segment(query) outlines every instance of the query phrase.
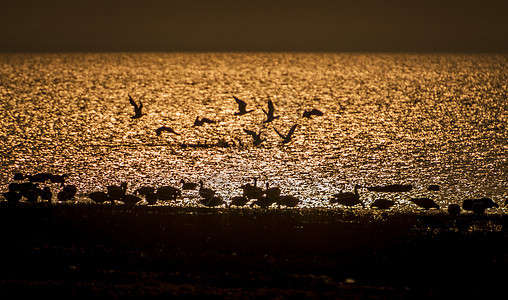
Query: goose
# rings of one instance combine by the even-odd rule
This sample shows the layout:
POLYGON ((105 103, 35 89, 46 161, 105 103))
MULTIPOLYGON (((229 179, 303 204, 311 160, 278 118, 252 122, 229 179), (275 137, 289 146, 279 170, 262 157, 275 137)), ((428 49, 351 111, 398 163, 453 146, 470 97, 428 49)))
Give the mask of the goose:
POLYGON ((253 144, 256 146, 260 145, 262 142, 266 140, 267 139, 261 139, 261 132, 257 133, 253 131, 245 129, 243 129, 245 133, 249 134, 253 139, 253 144))
POLYGON ((196 189, 198 185, 197 183, 185 182, 184 178, 179 181, 183 184, 182 185, 181 189, 184 190, 194 190, 196 189))
POLYGON ((51 202, 52 197, 52 193, 50 188, 46 186, 46 187, 43 188, 40 194, 41 198, 42 201, 46 201, 51 202))
POLYGON ((250 183, 240 186, 240 187, 243 191, 243 195, 247 197, 249 199, 257 199, 262 196, 263 196, 263 192, 262 188, 258 187, 257 186, 257 178, 253 178, 254 180, 254 185, 251 185, 250 183))
POLYGON ((150 186, 144 186, 135 190, 134 194, 143 195, 147 195, 149 193, 153 193, 155 192, 155 188, 150 186))
POLYGON ((203 186, 204 184, 202 180, 199 181, 200 185, 199 194, 202 198, 206 199, 210 199, 214 197, 215 193, 215 191, 209 188, 204 188, 203 186))
POLYGON ((246 109, 247 103, 234 96, 233 97, 238 105, 238 109, 239 111, 234 113, 234 115, 236 115, 240 116, 251 112, 255 110, 251 110, 247 111, 246 109))
POLYGON ((305 110, 303 113, 303 117, 305 118, 309 118, 309 119, 313 116, 323 116, 324 113, 323 112, 319 110, 314 108, 315 109, 309 110, 305 110))
POLYGON ((282 144, 286 144, 290 142, 292 139, 294 132, 298 125, 296 124, 294 125, 293 125, 285 137, 283 134, 282 134, 274 127, 275 132, 283 139, 282 142, 282 144))
POLYGON ((88 194, 88 198, 95 202, 96 203, 101 203, 101 204, 108 201, 112 201, 111 200, 108 194, 104 192, 100 191, 96 191, 98 192, 92 192, 88 194))
POLYGON ((38 173, 34 175, 29 174, 25 176, 29 181, 30 182, 45 183, 46 181, 50 181, 52 174, 48 173, 38 173))
POLYGON ((3 197, 7 200, 9 204, 15 204, 19 202, 21 200, 22 196, 21 194, 15 191, 10 191, 2 193, 3 197))
POLYGON ((292 207, 296 207, 300 202, 300 200, 298 198, 291 195, 283 195, 278 198, 277 203, 279 206, 292 207))
POLYGON ((430 191, 438 191, 440 190, 440 186, 438 185, 432 184, 428 186, 427 190, 430 191))
POLYGON ((22 173, 15 173, 13 177, 13 180, 17 181, 21 181, 25 179, 27 177, 22 173))
POLYGON ((211 124, 216 123, 216 122, 212 120, 205 117, 204 117, 200 120, 199 121, 199 116, 197 116, 194 122, 193 126, 201 126, 205 124, 206 123, 211 124))
POLYGON ((440 207, 436 202, 429 198, 411 198, 410 201, 426 210, 428 210, 432 208, 440 209, 440 207))
POLYGON ((263 195, 264 196, 257 197, 255 201, 254 200, 250 206, 252 207, 255 205, 256 205, 262 208, 267 208, 271 206, 272 204, 276 202, 276 200, 274 199, 269 198, 263 195))
POLYGON ((107 193, 110 198, 110 199, 113 203, 114 200, 119 200, 125 195, 127 188, 127 184, 126 182, 122 182, 120 186, 113 185, 107 186, 107 193))
POLYGON ((268 112, 266 112, 263 108, 262 111, 266 114, 267 118, 265 121, 262 122, 265 123, 271 122, 275 119, 280 117, 278 116, 274 116, 275 109, 274 108, 273 102, 270 100, 268 100, 268 112))
POLYGON ((456 217, 460 214, 461 210, 461 209, 460 205, 456 204, 450 204, 447 209, 448 214, 452 217, 456 217))
POLYGON ((135 115, 130 117, 132 118, 130 119, 136 119, 141 117, 146 114, 143 114, 142 111, 143 105, 140 100, 139 103, 139 105, 136 103, 130 95, 128 95, 130 104, 134 107, 134 111, 135 115))
POLYGON ((175 187, 169 186, 162 186, 157 189, 155 194, 157 195, 157 199, 162 200, 173 200, 181 196, 181 190, 175 187))
POLYGON ((281 191, 279 187, 274 187, 270 188, 268 182, 266 182, 266 188, 263 192, 266 196, 267 197, 273 199, 277 199, 281 197, 281 191))
POLYGON ((371 204, 371 208, 374 207, 380 209, 388 209, 395 205, 395 201, 386 199, 377 199, 371 204))
POLYGON ((156 135, 159 136, 161 135, 163 131, 168 131, 166 132, 172 133, 177 135, 181 135, 180 134, 176 132, 170 127, 164 126, 162 126, 156 129, 156 135))
POLYGON ((123 203, 127 206, 135 206, 135 204, 142 200, 142 199, 134 195, 124 194, 126 195, 123 195, 120 201, 125 202, 123 203))
POLYGON ((483 205, 486 209, 491 208, 497 208, 500 206, 499 205, 489 198, 480 198, 476 199, 467 199, 463 201, 462 209, 469 211, 472 211, 473 209, 474 204, 479 204, 483 205))
POLYGON ((41 191, 38 187, 37 189, 33 189, 25 191, 23 195, 26 199, 26 201, 31 203, 35 203, 37 202, 40 195, 41 191))
POLYGON ((153 192, 149 192, 145 195, 145 199, 148 205, 154 205, 156 204, 158 199, 157 200, 157 195, 152 191, 153 192))
POLYGON ((364 206, 363 202, 358 198, 360 198, 358 190, 361 186, 357 184, 354 187, 354 191, 352 192, 344 192, 338 193, 333 195, 331 200, 330 201, 331 204, 337 203, 346 206, 353 206, 359 204, 363 205, 364 206))
POLYGON ((249 199, 245 196, 236 196, 232 198, 231 197, 231 201, 229 205, 230 206, 232 206, 233 205, 238 207, 243 206, 245 206, 249 201, 249 199))
POLYGON ((224 203, 223 199, 219 196, 213 196, 210 198, 206 198, 199 200, 202 205, 209 207, 213 207, 223 205, 224 203))
POLYGON ((53 183, 60 183, 63 188, 65 181, 65 179, 69 176, 66 174, 62 174, 64 175, 52 175, 50 178, 50 182, 53 183))

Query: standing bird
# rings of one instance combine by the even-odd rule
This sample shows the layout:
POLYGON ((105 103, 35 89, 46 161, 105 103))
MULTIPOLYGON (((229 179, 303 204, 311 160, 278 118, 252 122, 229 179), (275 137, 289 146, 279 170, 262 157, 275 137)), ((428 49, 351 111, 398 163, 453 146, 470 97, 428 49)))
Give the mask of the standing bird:
POLYGON ((251 112, 255 110, 251 110, 247 111, 246 108, 247 104, 243 100, 236 98, 238 97, 233 96, 238 105, 238 109, 239 111, 234 113, 234 115, 236 115, 240 116, 251 112))
POLYGON ((363 205, 364 206, 363 202, 359 200, 360 196, 358 190, 361 186, 357 184, 354 187, 354 191, 352 192, 344 192, 338 193, 333 195, 331 200, 330 201, 331 204, 337 203, 346 206, 353 206, 359 204, 363 205))
POLYGON ((161 135, 163 131, 166 131, 177 135, 181 135, 179 133, 175 132, 172 128, 164 126, 162 126, 157 129, 156 130, 156 135, 159 136, 161 135))
POLYGON ((274 116, 275 109, 274 108, 273 102, 270 100, 268 100, 268 112, 266 112, 263 108, 262 111, 267 115, 267 119, 264 121, 262 122, 265 123, 271 122, 275 119, 280 117, 278 116, 274 116))
POLYGON ((261 132, 257 133, 253 131, 245 129, 243 129, 245 133, 249 134, 253 139, 253 144, 257 146, 258 145, 259 145, 264 141, 267 139, 261 139, 261 132))
POLYGON ((133 119, 139 118, 141 117, 146 114, 143 114, 142 111, 143 105, 140 100, 139 105, 136 103, 130 95, 128 95, 129 97, 129 101, 130 103, 134 108, 135 115, 130 117, 133 119))
POLYGON ((204 184, 202 180, 200 180, 200 185, 199 194, 202 198, 210 200, 210 199, 214 197, 215 193, 215 191, 209 188, 204 188, 203 186, 204 184))
POLYGON ((323 112, 317 109, 313 109, 311 110, 305 110, 303 113, 303 117, 305 118, 309 118, 309 119, 313 116, 323 116, 323 112))
POLYGON ((434 201, 429 198, 411 198, 410 201, 419 206, 425 209, 426 210, 430 210, 428 209, 432 208, 440 209, 440 206, 434 201))
POLYGON ((194 125, 192 126, 200 126, 204 125, 204 123, 212 124, 217 122, 215 121, 214 121, 205 117, 204 117, 200 120, 199 121, 199 116, 197 116, 194 122, 194 125))
POLYGON ((292 139, 294 132, 298 125, 296 124, 294 125, 293 125, 289 131, 286 136, 285 136, 278 131, 274 127, 275 132, 284 140, 282 140, 282 144, 284 144, 289 143, 292 139))

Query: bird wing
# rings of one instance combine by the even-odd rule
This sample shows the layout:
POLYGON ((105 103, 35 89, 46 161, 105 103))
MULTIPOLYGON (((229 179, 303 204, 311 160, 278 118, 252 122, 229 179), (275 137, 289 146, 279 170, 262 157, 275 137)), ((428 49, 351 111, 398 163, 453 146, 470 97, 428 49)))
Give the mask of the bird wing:
POLYGON ((272 101, 270 99, 268 102, 268 113, 272 115, 273 115, 274 111, 274 106, 272 101))
POLYGON ((322 116, 323 114, 323 112, 317 109, 312 109, 310 112, 311 115, 322 116))
POLYGON ((138 107, 136 103, 130 95, 128 95, 130 104, 133 106, 135 107, 133 108, 138 108, 138 107))
POLYGON ((293 135, 295 130, 297 126, 297 124, 296 124, 292 126, 287 135, 288 138, 292 136, 293 135))
POLYGON ((255 135, 257 134, 253 131, 247 129, 243 129, 245 133, 246 133, 252 136, 253 137, 257 136, 255 135))
POLYGON ((242 100, 234 96, 233 97, 237 103, 239 107, 240 112, 241 111, 244 111, 246 109, 247 103, 242 100))
POLYGON ((287 138, 286 137, 278 131, 277 130, 275 127, 273 128, 276 133, 283 139, 287 138))

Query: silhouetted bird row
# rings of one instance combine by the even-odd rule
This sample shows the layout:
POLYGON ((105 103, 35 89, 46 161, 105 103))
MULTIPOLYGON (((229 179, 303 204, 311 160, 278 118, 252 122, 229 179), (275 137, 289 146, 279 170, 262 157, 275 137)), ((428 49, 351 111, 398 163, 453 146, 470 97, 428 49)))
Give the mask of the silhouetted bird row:
MULTIPOLYGON (((139 203, 144 199, 148 205, 155 205, 159 201, 171 201, 182 197, 182 191, 197 190, 200 197, 199 203, 205 206, 210 207, 225 205, 238 207, 247 205, 250 201, 252 207, 268 208, 273 205, 281 207, 296 207, 300 202, 299 198, 289 195, 282 195, 279 187, 270 187, 267 181, 265 189, 257 186, 257 178, 253 178, 253 184, 249 183, 239 186, 243 195, 232 197, 228 205, 213 189, 205 187, 202 180, 197 183, 188 182, 180 179, 181 187, 165 186, 158 187, 146 186, 140 187, 131 194, 126 193, 128 185, 125 181, 120 186, 112 185, 107 186, 105 191, 97 191, 87 194, 88 198, 97 204, 109 203, 114 204, 116 200, 122 202, 127 206, 133 206, 139 203)), ((57 183, 61 189, 56 195, 57 201, 63 202, 75 200, 77 189, 75 185, 66 185, 64 182, 67 175, 56 175, 48 173, 39 173, 35 175, 16 173, 13 182, 8 185, 9 191, 2 194, 9 204, 16 204, 24 197, 28 203, 37 203, 40 196, 42 202, 51 203, 53 195, 49 186, 39 188, 39 183, 57 183)), ((470 211, 481 216, 487 209, 500 207, 491 198, 465 199, 461 207, 455 203, 448 206, 448 213, 453 216, 459 215, 461 210, 470 211)), ((360 205, 365 208, 365 204, 360 199, 359 189, 364 188, 356 183, 352 192, 342 192, 333 194, 329 201, 331 205, 336 204, 348 207, 360 205)), ((412 185, 396 185, 366 187, 368 191, 381 192, 407 192, 412 190, 412 185)), ((410 198, 409 201, 426 210, 433 209, 441 209, 439 204, 427 197, 410 198)), ((378 199, 371 203, 370 207, 383 210, 389 209, 396 204, 394 200, 378 199)), ((430 185, 427 190, 432 191, 440 190, 438 185, 430 185)))

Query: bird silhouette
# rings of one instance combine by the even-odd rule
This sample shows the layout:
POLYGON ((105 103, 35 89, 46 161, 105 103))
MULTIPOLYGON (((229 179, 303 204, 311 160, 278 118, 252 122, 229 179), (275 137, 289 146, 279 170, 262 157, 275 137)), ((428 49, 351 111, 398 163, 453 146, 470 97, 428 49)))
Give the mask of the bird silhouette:
POLYGON ((186 183, 184 179, 181 179, 180 182, 182 185, 181 189, 184 190, 194 190, 196 189, 198 185, 197 183, 187 182, 186 183))
POLYGON ((135 115, 130 117, 133 119, 139 118, 141 117, 146 114, 143 114, 142 111, 143 105, 140 100, 139 103, 139 105, 136 103, 130 95, 128 95, 130 104, 134 107, 134 111, 135 115))
POLYGON ((213 124, 211 123, 216 123, 216 122, 212 120, 205 117, 204 117, 200 120, 199 121, 199 116, 197 116, 194 122, 193 126, 201 126, 205 124, 206 123, 213 124))
POLYGON ((215 191, 209 188, 204 188, 203 186, 204 184, 202 180, 200 180, 200 185, 199 194, 202 198, 210 200, 210 199, 214 197, 215 193, 215 191))
POLYGON ((371 204, 371 208, 374 207, 380 209, 388 209, 395 205, 395 201, 386 199, 377 199, 371 204))
POLYGON ((140 197, 134 195, 126 194, 124 195, 123 195, 120 201, 124 202, 125 206, 131 206, 129 207, 136 206, 134 205, 142 200, 140 197))
POLYGON ((181 190, 175 187, 171 186, 161 186, 163 187, 159 187, 156 191, 157 199, 162 200, 173 200, 181 196, 181 190))
POLYGON ((243 191, 243 196, 247 197, 249 199, 257 199, 263 196, 264 192, 262 188, 261 187, 257 187, 257 178, 253 178, 254 180, 254 185, 251 185, 250 183, 240 186, 240 187, 243 191))
POLYGON ((282 144, 284 144, 289 143, 292 139, 294 132, 298 125, 296 124, 294 125, 293 125, 289 131, 286 136, 285 136, 279 132, 276 128, 274 128, 275 132, 284 140, 282 140, 282 144))
POLYGON ((111 201, 111 200, 108 194, 104 192, 100 191, 96 191, 98 192, 93 192, 89 194, 88 195, 89 198, 96 203, 102 203, 111 201))
POLYGON ((234 113, 234 115, 236 115, 240 116, 251 112, 255 110, 248 110, 247 112, 246 108, 247 104, 242 100, 234 96, 233 97, 238 105, 238 109, 239 111, 234 113))
POLYGON ((43 188, 40 195, 43 202, 44 201, 51 202, 52 197, 52 193, 50 187, 47 187, 47 186, 43 188))
POLYGON ((275 109, 274 108, 273 102, 270 100, 268 100, 268 112, 266 112, 263 108, 262 111, 266 114, 267 118, 265 121, 262 122, 265 123, 271 122, 275 119, 280 117, 278 116, 274 116, 275 109))
POLYGON ((246 205, 249 201, 249 199, 245 196, 236 196, 232 198, 231 197, 231 201, 229 205, 230 206, 236 206, 238 207, 246 205))
POLYGON ((258 145, 259 145, 264 141, 267 139, 261 139, 261 132, 257 133, 251 130, 243 129, 245 133, 249 134, 253 139, 253 144, 257 146, 258 145))
POLYGON ((225 203, 221 197, 219 196, 211 196, 213 197, 209 198, 200 199, 199 202, 205 206, 209 207, 213 207, 222 205, 225 203))
POLYGON ((425 209, 426 210, 430 210, 428 209, 432 208, 440 209, 440 207, 436 202, 429 198, 425 198, 411 198, 410 201, 419 206, 425 209))
POLYGON ((346 206, 353 206, 359 204, 363 205, 364 206, 363 202, 359 200, 360 196, 358 190, 361 186, 357 184, 354 187, 354 191, 352 192, 344 192, 338 193, 333 195, 331 200, 330 201, 331 204, 337 203, 346 206))
POLYGON ((279 187, 269 187, 269 183, 267 181, 266 183, 266 188, 263 192, 266 196, 266 197, 277 200, 281 197, 281 191, 279 187))
POLYGON ((314 108, 315 109, 309 110, 305 110, 303 113, 303 117, 311 119, 310 118, 313 116, 323 116, 323 112, 319 110, 314 108))
POLYGON ((162 126, 157 129, 156 130, 156 135, 159 136, 161 135, 163 131, 166 131, 177 135, 181 135, 180 134, 176 132, 171 128, 166 126, 162 126))
POLYGON ((300 202, 300 200, 294 196, 290 195, 281 195, 276 202, 279 206, 292 207, 296 207, 300 202))

